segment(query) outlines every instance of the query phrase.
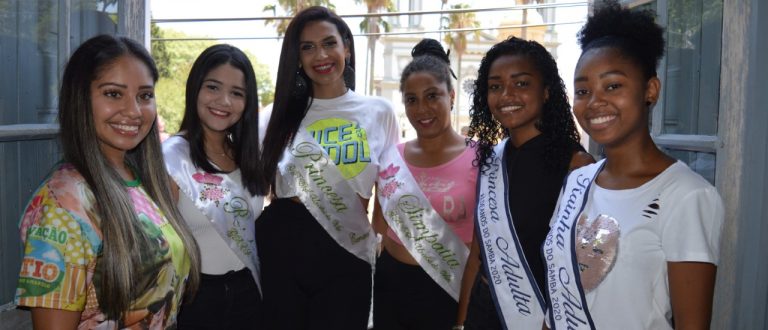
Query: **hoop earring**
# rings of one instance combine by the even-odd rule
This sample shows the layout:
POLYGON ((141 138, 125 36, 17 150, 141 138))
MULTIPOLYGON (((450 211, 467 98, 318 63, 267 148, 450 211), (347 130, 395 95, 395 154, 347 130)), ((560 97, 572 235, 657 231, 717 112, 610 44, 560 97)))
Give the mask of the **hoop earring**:
POLYGON ((353 90, 355 89, 355 71, 351 66, 349 63, 349 59, 345 59, 345 65, 343 75, 343 79, 345 84, 348 89, 353 90))
POLYGON ((306 93, 308 84, 307 84, 306 80, 301 73, 300 69, 296 71, 295 82, 295 88, 292 93, 294 96, 298 96, 303 95, 306 93))

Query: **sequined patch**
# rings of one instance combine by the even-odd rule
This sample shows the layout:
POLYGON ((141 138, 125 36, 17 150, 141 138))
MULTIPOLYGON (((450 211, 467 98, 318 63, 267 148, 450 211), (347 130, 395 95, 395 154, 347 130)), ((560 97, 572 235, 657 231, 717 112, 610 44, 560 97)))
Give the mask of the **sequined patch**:
POLYGON ((619 225, 616 219, 607 215, 599 215, 596 219, 592 220, 588 219, 586 213, 582 213, 577 223, 575 248, 580 271, 581 282, 585 293, 589 292, 597 288, 611 270, 616 261, 619 245, 620 230, 619 225))

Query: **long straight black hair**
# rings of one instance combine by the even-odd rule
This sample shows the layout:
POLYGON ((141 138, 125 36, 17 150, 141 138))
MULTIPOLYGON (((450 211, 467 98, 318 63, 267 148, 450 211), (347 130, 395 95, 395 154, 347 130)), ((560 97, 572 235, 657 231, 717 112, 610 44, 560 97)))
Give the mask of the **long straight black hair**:
MULTIPOLYGON (((91 93, 91 83, 123 56, 133 57, 143 62, 151 73, 154 83, 158 78, 158 72, 154 61, 143 46, 128 38, 100 35, 87 40, 73 53, 64 70, 59 96, 59 109, 60 137, 65 161, 73 165, 86 182, 93 195, 96 204, 86 211, 97 216, 97 224, 102 233, 103 249, 96 266, 100 270, 96 294, 101 308, 109 320, 120 320, 129 309, 133 299, 141 295, 141 283, 142 256, 139 247, 150 243, 150 239, 142 228, 134 208, 134 204, 120 176, 102 153, 95 127, 91 93)), ((126 152, 125 161, 136 174, 146 192, 163 213, 182 241, 191 262, 188 286, 188 292, 194 292, 199 281, 200 263, 197 245, 176 207, 169 188, 171 181, 165 169, 156 120, 146 137, 133 149, 126 152)))
POLYGON ((245 81, 245 107, 241 117, 236 123, 227 129, 228 137, 225 141, 234 153, 234 160, 241 172, 242 183, 252 195, 265 195, 267 191, 259 164, 260 153, 258 127, 258 98, 257 85, 254 70, 250 61, 241 50, 233 46, 225 44, 217 44, 206 49, 198 56, 191 69, 187 80, 186 89, 185 112, 179 129, 190 144, 190 157, 196 167, 210 173, 220 173, 209 161, 204 150, 204 137, 202 125, 198 112, 198 97, 205 78, 209 72, 224 64, 232 65, 243 73, 245 81))
MULTIPOLYGON (((309 78, 299 66, 300 56, 299 44, 302 31, 308 23, 318 21, 325 21, 335 25, 345 45, 350 50, 349 66, 354 70, 355 63, 354 42, 350 28, 341 18, 329 9, 319 6, 314 6, 305 9, 298 13, 291 21, 286 31, 279 62, 272 115, 267 128, 262 156, 262 164, 264 172, 265 184, 273 185, 276 175, 277 165, 285 148, 290 144, 310 106, 313 93, 312 84, 309 78), (296 75, 301 75, 308 84, 305 93, 296 93, 296 75)), ((354 89, 354 85, 347 88, 354 89)))

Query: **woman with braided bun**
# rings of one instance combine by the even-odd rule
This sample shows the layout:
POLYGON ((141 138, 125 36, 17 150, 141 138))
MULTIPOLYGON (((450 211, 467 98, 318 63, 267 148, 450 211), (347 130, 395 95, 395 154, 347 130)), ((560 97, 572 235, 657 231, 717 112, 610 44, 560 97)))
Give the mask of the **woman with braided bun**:
POLYGON ((585 153, 579 142, 580 138, 571 113, 563 82, 558 73, 557 65, 550 53, 539 43, 512 37, 493 46, 481 61, 472 101, 469 135, 478 139, 476 161, 479 166, 478 191, 475 236, 469 259, 482 261, 481 276, 475 276, 471 267, 467 271, 461 304, 468 307, 466 329, 527 329, 540 328, 544 315, 545 269, 540 252, 563 179, 570 170, 592 162, 592 157, 585 153))
POLYGON ((477 169, 473 164, 475 146, 450 126, 455 95, 449 59, 439 42, 433 39, 423 39, 412 50, 413 59, 404 69, 401 76, 400 88, 407 118, 417 133, 416 139, 391 147, 382 158, 382 170, 378 180, 378 200, 382 209, 375 212, 374 227, 384 236, 382 252, 378 259, 374 287, 374 325, 376 330, 423 329, 450 329, 454 322, 462 276, 473 231, 473 215, 477 169))
POLYGON ((562 191, 557 213, 551 219, 551 229, 543 246, 549 273, 547 287, 549 295, 548 325, 553 329, 709 329, 721 229, 724 218, 723 204, 716 189, 682 162, 670 157, 657 147, 650 134, 649 117, 662 89, 656 70, 664 51, 663 29, 654 22, 654 12, 630 10, 613 1, 606 1, 597 7, 578 35, 582 50, 574 75, 574 112, 580 124, 595 142, 603 146, 606 159, 574 171, 569 176, 562 191))

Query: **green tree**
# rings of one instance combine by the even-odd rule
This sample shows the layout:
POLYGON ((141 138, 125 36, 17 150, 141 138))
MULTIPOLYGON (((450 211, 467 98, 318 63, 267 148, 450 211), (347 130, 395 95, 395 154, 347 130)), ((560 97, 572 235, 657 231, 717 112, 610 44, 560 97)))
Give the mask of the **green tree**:
MULTIPOLYGON (((263 9, 263 11, 271 11, 275 17, 277 14, 277 6, 279 5, 286 14, 286 16, 292 17, 302 10, 312 6, 324 6, 332 10, 335 10, 335 6, 328 0, 278 0, 276 4, 267 5, 263 9)), ((265 25, 275 25, 278 36, 283 36, 290 22, 290 19, 269 19, 265 20, 265 25)))
MULTIPOLYGON (((445 33, 444 40, 457 58, 457 80, 460 84, 462 76, 462 57, 467 49, 468 39, 468 35, 474 36, 475 40, 480 37, 480 30, 474 30, 472 31, 454 31, 445 33)), ((476 19, 475 12, 453 12, 449 14, 444 26, 445 29, 456 30, 477 28, 481 25, 476 19)), ((457 127, 459 123, 460 103, 460 99, 461 91, 456 96, 456 106, 454 127, 457 127)), ((461 3, 449 7, 452 9, 467 9, 471 6, 461 3)))
MULTIPOLYGON (((378 34, 382 29, 386 32, 390 32, 390 26, 388 22, 380 17, 376 16, 364 18, 360 24, 361 31, 369 33, 368 40, 368 52, 367 57, 369 66, 368 71, 368 95, 373 94, 374 67, 375 53, 375 49, 376 43, 379 38, 378 34)), ((365 3, 368 13, 379 13, 384 9, 389 12, 394 11, 394 4, 392 0, 355 0, 356 4, 365 3)))
MULTIPOLYGON (((151 31, 153 41, 151 49, 152 55, 156 62, 160 76, 155 91, 159 116, 164 120, 166 132, 171 133, 177 132, 182 119, 185 106, 185 93, 186 81, 191 67, 195 60, 203 50, 216 43, 215 41, 193 40, 154 40, 163 38, 174 39, 182 39, 190 37, 182 32, 169 29, 161 29, 153 24, 151 31)), ((258 61, 256 57, 248 52, 244 51, 252 63, 256 76, 260 105, 271 103, 274 96, 274 88, 268 66, 258 61)))
POLYGON ((274 101, 274 87, 272 82, 268 65, 259 62, 256 56, 247 50, 243 50, 253 65, 256 77, 258 95, 260 107, 270 104, 274 101))

